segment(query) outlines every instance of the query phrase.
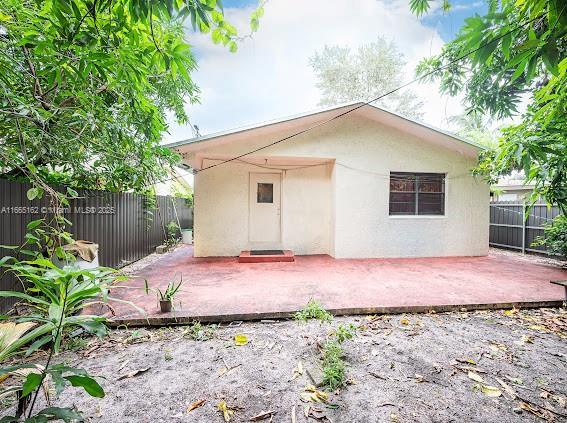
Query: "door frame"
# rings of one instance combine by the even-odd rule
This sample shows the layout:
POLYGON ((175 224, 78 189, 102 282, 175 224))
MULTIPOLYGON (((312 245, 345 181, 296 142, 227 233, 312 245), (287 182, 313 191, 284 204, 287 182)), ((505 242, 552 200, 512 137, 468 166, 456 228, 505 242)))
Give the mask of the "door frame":
POLYGON ((284 209, 283 204, 283 171, 272 170, 274 171, 248 171, 248 187, 247 191, 248 211, 248 243, 251 249, 283 249, 283 213, 284 209), (252 175, 277 175, 279 179, 279 204, 280 208, 279 219, 279 240, 275 242, 267 241, 251 241, 250 230, 252 224, 251 207, 250 197, 251 198, 252 175))

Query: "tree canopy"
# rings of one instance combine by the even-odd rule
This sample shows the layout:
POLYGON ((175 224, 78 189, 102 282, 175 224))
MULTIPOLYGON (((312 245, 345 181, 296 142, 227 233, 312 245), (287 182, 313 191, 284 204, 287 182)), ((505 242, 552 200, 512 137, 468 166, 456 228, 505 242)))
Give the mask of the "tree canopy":
MULTIPOLYGON (((476 15, 466 20, 456 39, 446 45, 440 55, 422 60, 417 69, 418 74, 425 75, 436 69, 443 69, 431 74, 431 78, 439 80, 441 92, 451 95, 462 93, 469 111, 489 114, 495 118, 509 117, 518 113, 519 103, 528 96, 529 101, 527 111, 522 115, 521 123, 504 128, 498 147, 484 154, 477 171, 486 175, 492 180, 515 169, 524 170, 526 181, 535 183, 536 187, 532 197, 534 201, 541 195, 548 203, 556 203, 565 212, 567 207, 567 3, 563 0, 490 0, 487 14, 483 16, 476 15)), ((433 2, 426 0, 410 0, 410 6, 416 14, 426 13, 433 2)), ((444 8, 450 8, 450 2, 444 2, 444 8)))
POLYGON ((465 113, 448 117, 448 123, 455 127, 457 133, 461 136, 467 138, 479 145, 490 148, 493 148, 497 146, 498 138, 500 135, 500 130, 492 128, 493 124, 492 120, 488 116, 473 112, 471 113, 465 113))
MULTIPOLYGON (((405 61, 403 55, 397 48, 393 42, 388 42, 383 38, 379 37, 375 42, 361 46, 354 52, 349 47, 331 46, 325 46, 320 52, 316 52, 310 59, 310 64, 314 71, 318 80, 317 85, 321 92, 320 106, 329 106, 352 101, 367 101, 384 94, 397 87, 403 83, 405 61)), ((411 90, 393 93, 374 103, 413 118, 420 118, 422 114, 422 104, 411 90)))
MULTIPOLYGON (((223 44, 232 52, 236 51, 238 38, 236 29, 225 20, 221 3, 215 0, 5 0, 0 3, 0 175, 5 176, 24 176, 38 184, 46 182, 65 182, 77 186, 115 190, 142 190, 165 176, 166 169, 178 160, 178 156, 160 145, 161 136, 166 129, 166 113, 172 113, 180 123, 188 122, 184 104, 199 101, 199 89, 191 78, 191 73, 197 66, 185 33, 190 24, 194 31, 210 32, 213 42, 223 44)), ((260 6, 251 17, 252 30, 256 29, 263 10, 260 6)))

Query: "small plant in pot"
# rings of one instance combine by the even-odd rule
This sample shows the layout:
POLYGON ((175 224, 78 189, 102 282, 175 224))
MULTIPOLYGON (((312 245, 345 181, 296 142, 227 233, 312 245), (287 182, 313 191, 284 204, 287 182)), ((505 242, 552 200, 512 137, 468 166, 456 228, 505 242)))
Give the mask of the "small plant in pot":
POLYGON ((168 283, 167 288, 163 291, 158 288, 153 289, 148 286, 147 279, 145 282, 145 287, 146 295, 150 290, 154 290, 157 294, 161 312, 164 313, 172 311, 173 307, 173 302, 177 293, 183 284, 182 276, 178 282, 172 281, 168 283))

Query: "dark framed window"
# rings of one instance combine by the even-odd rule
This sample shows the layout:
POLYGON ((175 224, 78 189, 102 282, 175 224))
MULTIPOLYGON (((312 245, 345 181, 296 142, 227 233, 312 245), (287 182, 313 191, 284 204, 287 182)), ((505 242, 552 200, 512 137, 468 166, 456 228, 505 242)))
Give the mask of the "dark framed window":
POLYGON ((445 174, 439 173, 424 173, 390 172, 390 179, 389 210, 389 215, 444 215, 445 195, 445 174))
POLYGON ((273 203, 273 184, 271 183, 258 183, 257 192, 257 203, 273 203))

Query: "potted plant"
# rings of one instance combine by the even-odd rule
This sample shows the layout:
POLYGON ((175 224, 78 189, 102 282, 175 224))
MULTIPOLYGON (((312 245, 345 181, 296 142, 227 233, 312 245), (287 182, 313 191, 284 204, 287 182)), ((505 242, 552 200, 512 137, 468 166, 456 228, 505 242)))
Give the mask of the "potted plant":
POLYGON ((180 282, 170 281, 164 291, 158 288, 153 289, 148 286, 147 279, 145 282, 145 289, 147 295, 150 290, 154 290, 157 294, 161 312, 164 313, 172 311, 173 307, 173 302, 176 295, 183 284, 182 275, 179 281, 180 282))

